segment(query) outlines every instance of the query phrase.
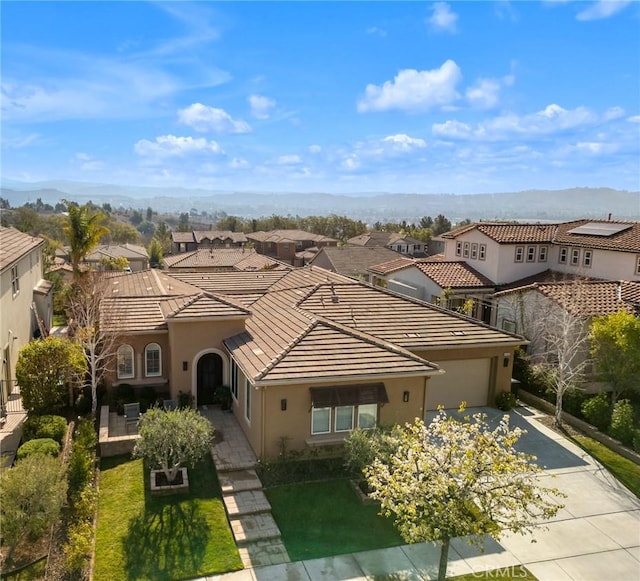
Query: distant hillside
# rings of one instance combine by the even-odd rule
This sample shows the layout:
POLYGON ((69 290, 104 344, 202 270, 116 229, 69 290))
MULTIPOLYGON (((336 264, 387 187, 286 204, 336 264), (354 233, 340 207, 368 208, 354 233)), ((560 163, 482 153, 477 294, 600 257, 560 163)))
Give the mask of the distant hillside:
POLYGON ((640 193, 603 188, 577 188, 557 191, 537 190, 518 192, 468 195, 440 194, 408 194, 364 193, 356 195, 342 195, 319 193, 283 193, 211 191, 200 189, 135 187, 60 181, 42 182, 30 184, 2 179, 2 195, 13 207, 42 198, 43 202, 54 205, 63 198, 83 203, 90 200, 100 205, 107 202, 116 207, 145 208, 149 206, 162 213, 179 213, 194 209, 208 213, 219 212, 251 218, 275 214, 298 216, 340 214, 372 224, 378 221, 415 221, 422 216, 444 214, 455 222, 468 218, 472 220, 566 220, 584 217, 605 218, 611 213, 613 219, 629 219, 640 220, 640 193))

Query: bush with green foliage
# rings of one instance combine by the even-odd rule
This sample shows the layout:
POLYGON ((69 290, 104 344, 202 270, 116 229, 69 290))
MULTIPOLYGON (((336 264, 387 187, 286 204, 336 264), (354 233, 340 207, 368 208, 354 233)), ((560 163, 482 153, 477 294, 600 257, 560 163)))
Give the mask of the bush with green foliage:
POLYGON ((76 575, 82 572, 88 564, 90 559, 93 546, 93 528, 90 522, 86 521, 81 521, 72 524, 69 528, 67 536, 68 540, 64 547, 65 561, 65 565, 67 572, 76 575))
POLYGON ((127 403, 132 403, 136 401, 135 390, 133 386, 127 383, 123 383, 113 387, 111 394, 111 401, 119 414, 123 414, 123 406, 127 403))
POLYGON ((154 406, 157 400, 157 394, 155 388, 152 386, 143 386, 140 390, 137 400, 140 402, 141 410, 143 412, 150 408, 154 406))
POLYGON ((503 411, 508 411, 512 409, 517 405, 517 399, 514 393, 508 392, 500 392, 496 397, 496 407, 503 411))
POLYGON ((584 391, 580 389, 567 389, 563 396, 563 410, 577 418, 582 418, 582 405, 586 398, 587 397, 584 391))
POLYGON ((611 419, 611 424, 609 434, 614 438, 626 445, 632 444, 634 433, 634 414, 632 404, 628 399, 618 401, 614 404, 611 419))
POLYGON ((69 497, 73 504, 83 492, 86 487, 91 484, 94 474, 95 448, 97 441, 93 424, 91 420, 83 419, 78 424, 76 430, 68 467, 69 491, 69 497))
POLYGON ((635 451, 640 453, 640 428, 636 428, 634 431, 633 442, 632 444, 635 451))
POLYGON ((29 414, 23 425, 23 429, 22 436, 23 442, 38 438, 50 438, 62 445, 67 429, 67 422, 64 417, 55 415, 48 415, 40 416, 29 414))
POLYGON ((595 396, 583 402, 581 410, 584 417, 588 422, 602 432, 606 432, 609 426, 611 418, 611 409, 610 398, 608 394, 604 392, 600 392, 595 396))
POLYGON ((28 456, 39 455, 46 455, 54 457, 58 456, 60 452, 60 444, 51 438, 39 438, 30 440, 19 447, 16 454, 16 459, 21 460, 27 458, 28 456))

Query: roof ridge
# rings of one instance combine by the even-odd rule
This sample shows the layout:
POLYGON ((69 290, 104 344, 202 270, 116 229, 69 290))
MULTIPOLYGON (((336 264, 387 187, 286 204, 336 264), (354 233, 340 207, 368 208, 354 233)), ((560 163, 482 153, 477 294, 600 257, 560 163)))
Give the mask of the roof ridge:
MULTIPOLYGON (((193 304, 199 299, 203 297, 205 293, 201 292, 200 294, 193 296, 182 305, 178 307, 166 315, 166 318, 173 318, 177 314, 193 304)), ((167 299, 169 300, 171 299, 176 300, 177 297, 171 297, 167 299)))

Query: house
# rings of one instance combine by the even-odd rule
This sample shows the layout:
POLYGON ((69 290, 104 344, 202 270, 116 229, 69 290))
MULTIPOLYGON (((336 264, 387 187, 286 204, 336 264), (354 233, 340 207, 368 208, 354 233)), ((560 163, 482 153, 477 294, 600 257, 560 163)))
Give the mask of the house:
POLYGON ((315 251, 328 246, 337 246, 338 241, 332 238, 299 230, 285 230, 259 231, 247 234, 247 239, 253 243, 255 248, 258 253, 275 258, 283 262, 297 266, 301 266, 306 262, 302 254, 306 251, 315 251))
POLYGON ((368 268, 372 265, 390 261, 399 258, 399 254, 392 250, 382 247, 350 246, 332 246, 325 247, 311 257, 309 264, 351 277, 356 278, 368 279, 368 268))
POLYGON ((172 232, 172 253, 174 254, 192 251, 201 248, 241 248, 245 246, 247 242, 247 238, 243 232, 206 230, 202 231, 180 232, 172 232))
POLYGON ((314 266, 284 271, 171 274, 155 270, 110 277, 111 298, 103 300, 103 324, 119 334, 116 372, 109 380, 110 387, 124 382, 136 386, 150 386, 175 399, 182 392, 191 395, 196 406, 209 405, 217 385, 230 385, 232 409, 258 457, 277 457, 284 440, 290 450, 342 442, 353 428, 409 421, 439 407, 457 408, 463 399, 470 406, 491 404, 498 392, 509 390, 514 350, 524 339, 466 317, 314 266))
POLYGON ((243 248, 213 248, 209 249, 201 248, 191 251, 165 257, 163 261, 163 267, 171 271, 217 272, 230 271, 249 271, 275 269, 289 269, 292 268, 274 259, 259 254, 253 249, 241 247, 243 248))
POLYGON ((460 261, 432 260, 426 259, 418 260, 401 258, 389 262, 371 266, 369 270, 370 281, 374 284, 382 285, 390 290, 451 309, 460 311, 488 323, 491 321, 491 301, 496 285, 486 277, 464 262, 460 261))
POLYGON ((15 384, 15 368, 19 352, 32 338, 47 335, 52 323, 52 284, 42 279, 42 252, 45 241, 11 228, 0 227, 0 349, 2 349, 1 394, 1 405, 3 409, 15 384))
POLYGON ((422 257, 426 256, 427 244, 409 236, 392 232, 373 231, 351 238, 347 241, 349 245, 372 247, 385 247, 404 255, 414 257, 422 257))
POLYGON ((640 222, 624 221, 592 220, 583 219, 564 223, 539 224, 473 223, 440 235, 445 242, 445 260, 462 260, 499 286, 540 273, 548 269, 567 274, 578 274, 591 278, 600 278, 608 280, 640 280, 640 222))
POLYGON ((84 264, 92 269, 97 271, 109 269, 109 262, 113 260, 122 259, 126 259, 128 263, 128 267, 133 271, 140 271, 149 268, 149 257, 146 249, 142 246, 127 243, 123 244, 103 245, 98 246, 84 257, 84 264))

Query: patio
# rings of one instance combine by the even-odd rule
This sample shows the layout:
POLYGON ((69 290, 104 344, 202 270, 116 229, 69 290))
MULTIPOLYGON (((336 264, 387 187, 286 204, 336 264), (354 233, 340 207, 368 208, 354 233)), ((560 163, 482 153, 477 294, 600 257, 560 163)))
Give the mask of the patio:
POLYGON ((109 406, 101 406, 100 413, 99 444, 101 457, 108 457, 131 453, 139 436, 136 430, 134 433, 132 427, 127 427, 125 417, 109 411, 109 406))

